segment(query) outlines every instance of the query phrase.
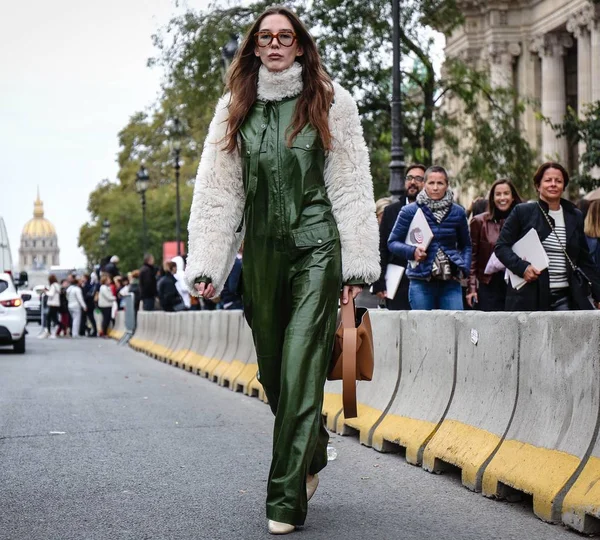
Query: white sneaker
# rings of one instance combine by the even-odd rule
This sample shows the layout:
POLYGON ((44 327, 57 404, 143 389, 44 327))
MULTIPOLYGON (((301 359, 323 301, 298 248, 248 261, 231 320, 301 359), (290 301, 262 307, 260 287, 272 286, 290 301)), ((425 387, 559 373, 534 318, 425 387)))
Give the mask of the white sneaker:
POLYGON ((273 520, 268 520, 268 532, 273 535, 282 535, 291 533, 295 531, 295 526, 293 525, 275 521, 273 520))
POLYGON ((48 338, 50 334, 49 333, 45 328, 37 337, 39 339, 43 339, 48 338))
POLYGON ((57 338, 56 334, 50 334, 49 338, 52 339, 57 339, 57 338))
POLYGON ((310 500, 313 496, 317 488, 319 483, 319 479, 318 474, 314 474, 310 480, 307 478, 306 486, 307 494, 307 500, 310 500))

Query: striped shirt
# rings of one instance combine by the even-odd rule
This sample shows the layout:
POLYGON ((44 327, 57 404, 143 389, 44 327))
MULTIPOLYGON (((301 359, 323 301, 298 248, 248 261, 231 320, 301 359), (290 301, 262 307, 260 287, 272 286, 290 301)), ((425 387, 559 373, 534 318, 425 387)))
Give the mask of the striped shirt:
POLYGON ((560 243, 557 238, 557 234, 562 244, 566 249, 566 231, 563 208, 561 207, 558 211, 548 210, 549 216, 554 220, 556 235, 553 231, 542 243, 549 259, 549 269, 550 288, 553 289, 567 288, 569 286, 567 270, 567 261, 560 243))

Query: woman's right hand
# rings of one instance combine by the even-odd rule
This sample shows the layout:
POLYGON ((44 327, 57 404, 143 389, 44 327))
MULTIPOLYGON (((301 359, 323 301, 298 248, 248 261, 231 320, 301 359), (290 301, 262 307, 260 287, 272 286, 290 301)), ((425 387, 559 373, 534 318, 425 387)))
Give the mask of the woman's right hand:
POLYGON ((531 283, 537 280, 540 276, 541 272, 532 265, 530 264, 527 268, 525 272, 523 277, 527 283, 531 283))
POLYGON ((210 299, 214 297, 216 293, 215 289, 212 283, 207 285, 204 281, 196 284, 194 286, 199 295, 206 299, 210 299))
POLYGON ((467 303, 470 308, 473 308, 474 304, 474 303, 478 303, 478 296, 477 292, 473 292, 466 295, 466 299, 467 303))
POLYGON ((425 249, 419 246, 415 248, 414 256, 414 260, 418 262, 420 262, 424 261, 427 257, 427 253, 425 249))

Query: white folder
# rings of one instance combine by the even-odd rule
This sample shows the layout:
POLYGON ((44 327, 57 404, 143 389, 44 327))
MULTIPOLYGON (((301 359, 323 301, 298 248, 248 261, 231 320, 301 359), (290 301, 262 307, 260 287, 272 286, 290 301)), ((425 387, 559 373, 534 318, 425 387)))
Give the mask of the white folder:
MULTIPOLYGON (((549 265, 549 259, 536 230, 532 228, 530 231, 517 242, 512 247, 513 252, 523 260, 533 265, 536 269, 541 271, 547 269, 549 265)), ((513 287, 518 290, 524 286, 527 282, 522 278, 507 269, 508 276, 513 287)))
POLYGON ((401 266, 393 264, 388 264, 385 277, 386 285, 387 298, 391 300, 394 299, 398 288, 405 271, 405 268, 401 266))
MULTIPOLYGON (((425 216, 421 208, 419 208, 415 214, 410 224, 405 243, 409 245, 422 248, 426 250, 429 246, 434 236, 425 216)), ((411 266, 414 268, 419 264, 417 261, 410 261, 411 266)))

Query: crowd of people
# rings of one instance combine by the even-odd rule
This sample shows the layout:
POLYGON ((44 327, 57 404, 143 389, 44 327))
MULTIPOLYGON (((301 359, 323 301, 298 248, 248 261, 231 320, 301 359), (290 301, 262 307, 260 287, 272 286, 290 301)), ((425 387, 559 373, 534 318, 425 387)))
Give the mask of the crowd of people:
POLYGON ((569 183, 568 171, 559 163, 549 162, 540 166, 533 179, 537 200, 524 203, 512 181, 505 178, 494 182, 487 198, 476 199, 468 212, 455 202, 446 171, 438 166, 410 165, 406 171, 406 199, 392 203, 389 199, 382 199, 376 204, 380 229, 380 252, 382 267, 380 279, 372 285, 372 290, 390 310, 473 309, 484 311, 549 311, 600 308, 600 201, 576 205, 562 197, 569 183), (547 269, 539 269, 513 251, 512 247, 532 229, 536 232, 549 262, 547 269), (407 238, 411 224, 418 210, 422 211, 434 236, 427 249, 417 246, 407 238), (395 295, 390 298, 387 293, 386 272, 391 263, 406 269, 395 295), (517 288, 512 286, 508 277, 508 270, 525 281, 517 288))
POLYGON ((45 290, 46 302, 44 322, 39 338, 78 337, 107 337, 109 328, 114 324, 116 312, 125 308, 126 297, 133 296, 132 306, 136 315, 140 309, 146 311, 162 310, 168 312, 178 312, 187 310, 242 309, 240 282, 242 259, 241 250, 226 286, 220 296, 209 300, 191 296, 183 280, 185 264, 185 257, 178 256, 164 262, 162 267, 156 267, 154 257, 150 254, 145 254, 142 267, 122 275, 118 267, 120 260, 116 255, 89 273, 78 275, 74 273, 59 282, 56 275, 52 274, 48 276, 48 286, 45 290), (95 313, 99 315, 97 321, 95 313))

